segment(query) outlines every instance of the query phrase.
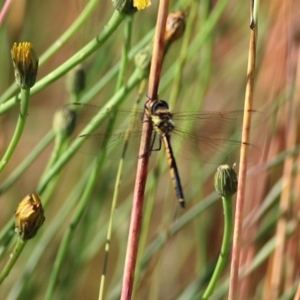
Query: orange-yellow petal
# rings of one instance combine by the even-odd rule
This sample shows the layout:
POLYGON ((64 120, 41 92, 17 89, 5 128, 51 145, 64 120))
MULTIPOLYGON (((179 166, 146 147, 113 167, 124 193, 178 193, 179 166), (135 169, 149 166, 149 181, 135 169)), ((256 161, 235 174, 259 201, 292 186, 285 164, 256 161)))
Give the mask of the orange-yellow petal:
POLYGON ((28 42, 24 42, 22 43, 14 43, 13 47, 11 50, 11 55, 14 67, 15 75, 15 79, 18 86, 23 89, 28 89, 32 87, 35 83, 38 69, 38 59, 32 44, 28 42))
POLYGON ((15 216, 15 231, 23 241, 33 238, 37 232, 44 222, 45 218, 44 216, 44 212, 41 201, 39 197, 35 192, 26 196, 19 204, 16 211, 15 216))
POLYGON ((137 8, 138 10, 142 10, 146 8, 151 5, 151 1, 149 0, 134 0, 133 2, 133 6, 137 8))

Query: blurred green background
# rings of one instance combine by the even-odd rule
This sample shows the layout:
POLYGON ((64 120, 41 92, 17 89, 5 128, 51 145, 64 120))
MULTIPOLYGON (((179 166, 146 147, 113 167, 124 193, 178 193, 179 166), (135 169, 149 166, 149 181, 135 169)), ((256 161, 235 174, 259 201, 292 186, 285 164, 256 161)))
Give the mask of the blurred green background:
MULTIPOLYGON (((242 280, 240 286, 241 299, 270 299, 270 290, 278 288, 278 299, 293 299, 298 286, 299 238, 299 161, 297 152, 299 121, 299 48, 300 16, 296 1, 276 1, 261 3, 259 11, 259 28, 258 32, 254 106, 263 116, 251 133, 251 143, 260 149, 260 155, 252 157, 248 173, 242 241, 242 280), (282 249, 273 242, 285 236, 282 249), (279 283, 273 273, 279 270, 279 283)), ((223 213, 220 198, 214 191, 213 176, 217 166, 212 164, 202 164, 179 159, 178 163, 187 205, 185 211, 179 208, 171 181, 164 153, 151 157, 146 191, 144 222, 140 247, 134 299, 199 299, 207 284, 219 253, 223 230, 223 213)), ((170 11, 186 10, 186 22, 191 29, 186 51, 182 51, 184 36, 173 44, 165 57, 159 91, 160 98, 167 100, 178 85, 174 80, 177 75, 180 80, 179 94, 171 106, 172 111, 215 111, 242 110, 244 105, 247 63, 249 47, 249 1, 190 1, 172 1, 170 11), (175 71, 182 58, 186 60, 179 73, 175 71)), ((91 13, 67 42, 63 45, 38 69, 38 81, 60 66, 92 40, 104 29, 114 10, 110 1, 57 0, 43 1, 14 1, 0 26, 0 97, 14 82, 10 51, 14 42, 28 41, 33 43, 38 56, 42 55, 71 26, 88 4, 94 3, 91 13)), ((93 156, 76 153, 41 195, 41 200, 47 197, 47 205, 44 209, 46 220, 35 238, 29 241, 17 262, 0 288, 1 299, 44 299, 60 244, 67 231, 96 160, 93 156)), ((104 248, 118 161, 105 159, 95 185, 71 240, 55 285, 53 299, 97 299, 104 257, 104 248)), ((53 140, 8 189, 3 190, 4 184, 52 128, 52 121, 56 110, 73 99, 67 88, 66 74, 31 96, 26 127, 13 157, 0 175, 0 226, 2 230, 0 252, 0 268, 6 264, 16 239, 13 230, 4 230, 12 219, 18 203, 28 194, 36 191, 54 148, 53 140)), ((136 168, 136 161, 125 162, 113 228, 106 278, 104 299, 119 299, 124 265, 136 168)), ((121 60, 126 28, 130 25, 129 18, 124 20, 104 44, 81 64, 86 74, 86 87, 77 100, 91 92, 112 70, 116 70, 101 90, 92 97, 90 102, 101 107, 116 93, 117 77, 116 66, 121 60)), ((133 15, 131 33, 131 48, 138 52, 153 39, 158 7, 155 0, 150 7, 133 15)), ((19 109, 16 105, 0 116, 0 153, 2 157, 14 131, 19 109)), ((212 299, 227 299, 230 259, 212 299)), ((138 85, 122 101, 122 106, 131 109, 138 95, 138 85)), ((134 61, 130 57, 122 82, 127 82, 135 68, 134 61)), ((141 109, 146 100, 147 89, 142 92, 141 109)))

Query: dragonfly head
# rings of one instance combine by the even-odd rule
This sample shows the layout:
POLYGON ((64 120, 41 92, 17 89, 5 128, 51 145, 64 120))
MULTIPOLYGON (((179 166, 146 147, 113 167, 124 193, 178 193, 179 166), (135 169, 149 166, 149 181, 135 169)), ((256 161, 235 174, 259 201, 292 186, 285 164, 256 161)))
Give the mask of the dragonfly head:
POLYGON ((155 115, 157 115, 163 112, 164 113, 169 112, 169 107, 167 102, 163 100, 158 100, 160 101, 155 101, 150 107, 150 112, 152 116, 155 115))

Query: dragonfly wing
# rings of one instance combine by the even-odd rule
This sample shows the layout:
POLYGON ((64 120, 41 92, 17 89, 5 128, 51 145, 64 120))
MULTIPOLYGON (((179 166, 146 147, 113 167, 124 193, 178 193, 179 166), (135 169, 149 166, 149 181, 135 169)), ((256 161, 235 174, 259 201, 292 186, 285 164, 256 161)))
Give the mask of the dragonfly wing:
MULTIPOLYGON (((178 157, 189 160, 199 161, 204 163, 221 164, 232 164, 238 162, 240 153, 240 147, 243 142, 236 140, 230 140, 212 137, 188 134, 188 133, 176 130, 171 138, 173 147, 175 150, 178 157)), ((260 154, 260 150, 253 145, 247 144, 248 149, 251 157, 258 157, 260 154)))
MULTIPOLYGON (((243 118, 244 114, 244 110, 234 110, 236 111, 212 112, 214 111, 209 112, 193 113, 188 112, 173 114, 173 119, 176 127, 189 132, 196 135, 200 134, 204 134, 207 136, 212 136, 212 135, 216 138, 228 138, 232 133, 238 131, 239 133, 242 129, 243 118)), ((253 110, 248 112, 250 112, 252 116, 254 124, 260 124, 263 117, 263 113, 253 110)))
MULTIPOLYGON (((143 132, 141 131, 129 131, 131 132, 117 134, 107 135, 99 134, 99 133, 88 135, 82 135, 77 138, 85 138, 85 141, 79 151, 83 153, 95 156, 100 154, 101 152, 106 151, 105 155, 110 159, 119 159, 122 157, 127 160, 134 159, 138 159, 139 155, 139 150, 141 139, 143 132)), ((156 136, 154 130, 150 141, 154 141, 153 145, 153 149, 157 150, 159 146, 159 138, 156 136)), ((149 153, 155 154, 155 151, 152 152, 149 148, 149 153)))
POLYGON ((90 123, 91 121, 95 121, 99 120, 99 127, 96 131, 98 134, 103 135, 123 133, 131 126, 131 128, 137 128, 138 125, 141 129, 143 117, 143 111, 135 111, 123 109, 116 109, 106 108, 100 109, 98 106, 76 103, 65 105, 65 107, 77 111, 77 123, 76 125, 77 131, 83 128, 84 125, 90 123))
MULTIPOLYGON (((233 132, 241 130, 244 110, 236 110, 238 111, 220 112, 212 112, 194 113, 188 112, 173 114, 173 119, 176 127, 171 136, 171 140, 173 148, 178 150, 180 157, 191 160, 214 163, 218 164, 235 162, 239 156, 239 150, 241 143, 238 139, 226 140, 233 132)), ((90 154, 95 155, 104 150, 107 151, 107 156, 111 158, 117 159, 122 156, 126 159, 138 158, 139 147, 142 131, 136 130, 142 127, 143 111, 136 111, 121 109, 116 110, 108 108, 100 109, 96 106, 76 103, 66 107, 80 111, 78 117, 78 123, 81 124, 92 122, 96 122, 100 125, 94 134, 80 134, 80 138, 86 139, 81 151, 90 154), (128 135, 128 142, 126 132, 128 128, 132 128, 128 135), (124 155, 124 145, 127 145, 127 149, 124 155)), ((151 155, 154 155, 159 150, 161 145, 159 136, 153 132, 152 139, 152 150, 151 155)), ((260 152, 254 145, 247 145, 255 157, 260 152)), ((254 111, 249 111, 254 115, 256 119, 260 119, 261 113, 254 111)))
POLYGON ((138 157, 139 146, 142 133, 142 131, 137 131, 137 128, 142 128, 143 111, 136 111, 121 109, 102 108, 96 106, 78 103, 65 105, 69 108, 78 111, 77 124, 76 126, 77 130, 78 138, 84 138, 85 140, 80 150, 83 153, 93 155, 98 155, 101 151, 105 151, 108 158, 118 159, 122 156, 128 159, 133 159, 138 157), (85 124, 91 123, 89 122, 97 122, 99 125, 95 132, 90 134, 80 133, 85 124), (124 151, 124 145, 126 145, 126 151, 124 151), (129 130, 130 127, 134 130, 129 130))

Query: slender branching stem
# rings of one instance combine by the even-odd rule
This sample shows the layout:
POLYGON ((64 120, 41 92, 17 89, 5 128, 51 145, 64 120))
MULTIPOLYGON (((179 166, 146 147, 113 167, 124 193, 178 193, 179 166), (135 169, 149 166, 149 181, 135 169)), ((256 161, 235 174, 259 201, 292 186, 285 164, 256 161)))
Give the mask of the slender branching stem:
POLYGON ((246 185, 247 165, 247 160, 248 146, 250 138, 251 114, 253 100, 256 56, 256 46, 258 26, 258 10, 259 0, 253 0, 252 3, 250 31, 250 38, 248 59, 247 80, 244 109, 245 113, 244 118, 242 136, 242 140, 240 162, 240 166, 238 182, 239 182, 237 194, 237 199, 235 217, 234 233, 233 238, 232 256, 230 280, 229 295, 228 299, 231 300, 238 299, 238 283, 239 269, 240 245, 242 230, 243 215, 244 203, 245 199, 244 198, 246 185))
POLYGON ((29 100, 30 96, 30 89, 21 89, 21 93, 20 110, 18 119, 16 127, 11 141, 1 161, 0 162, 0 173, 1 173, 9 161, 13 154, 15 150, 22 135, 25 125, 28 113, 29 100))

